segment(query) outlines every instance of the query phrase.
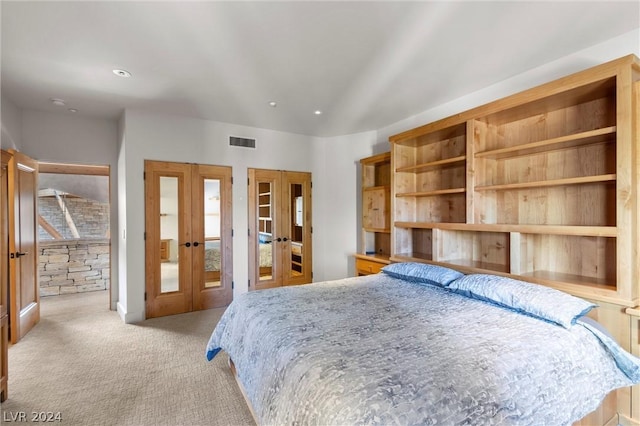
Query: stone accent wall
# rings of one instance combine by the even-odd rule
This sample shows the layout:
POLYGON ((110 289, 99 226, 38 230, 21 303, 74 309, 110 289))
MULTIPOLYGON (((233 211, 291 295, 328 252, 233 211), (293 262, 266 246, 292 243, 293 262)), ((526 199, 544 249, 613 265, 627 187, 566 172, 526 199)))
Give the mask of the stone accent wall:
MULTIPOLYGON (((108 203, 101 203, 88 199, 73 197, 65 197, 64 202, 72 218, 81 238, 105 238, 109 229, 109 207, 108 203)), ((66 239, 72 239, 74 238, 69 229, 64 215, 55 197, 40 197, 38 201, 38 206, 39 214, 45 219, 66 239)), ((54 239, 41 227, 39 227, 39 240, 41 241, 54 239)))
POLYGON ((110 246, 109 239, 81 239, 79 240, 65 240, 43 241, 39 242, 39 283, 41 296, 49 296, 109 289, 110 284, 110 260, 109 256, 110 246))

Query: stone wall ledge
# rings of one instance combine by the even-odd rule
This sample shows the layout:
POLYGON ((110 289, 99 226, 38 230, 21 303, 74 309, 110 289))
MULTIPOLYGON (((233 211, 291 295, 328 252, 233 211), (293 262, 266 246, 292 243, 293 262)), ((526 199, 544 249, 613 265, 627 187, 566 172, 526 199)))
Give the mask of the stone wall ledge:
POLYGON ((39 257, 39 279, 41 296, 53 296, 61 294, 76 293, 100 290, 105 290, 109 288, 110 275, 109 262, 110 240, 103 238, 85 238, 83 239, 72 239, 40 241, 38 245, 39 257))

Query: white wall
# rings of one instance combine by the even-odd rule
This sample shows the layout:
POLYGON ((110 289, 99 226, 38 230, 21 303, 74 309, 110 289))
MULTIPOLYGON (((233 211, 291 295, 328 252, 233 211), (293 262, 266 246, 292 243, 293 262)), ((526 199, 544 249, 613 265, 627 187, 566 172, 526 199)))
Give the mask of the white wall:
MULTIPOLYGON (((117 178, 116 182, 112 182, 112 187, 117 188, 117 195, 111 199, 116 201, 116 212, 117 234, 112 233, 112 259, 118 259, 118 269, 114 271, 112 263, 112 283, 113 277, 118 276, 116 305, 121 317, 125 318, 127 302, 127 256, 126 235, 125 228, 126 222, 122 219, 126 217, 126 187, 127 183, 126 176, 126 166, 125 155, 126 145, 125 141, 126 125, 126 117, 123 113, 118 122, 117 151, 117 168, 116 172, 117 178), (118 247, 117 252, 113 247, 118 247)), ((112 204, 112 213, 113 211, 113 203, 112 204)))
POLYGON ((121 297, 118 308, 125 322, 135 322, 144 319, 144 291, 145 287, 144 266, 144 188, 143 173, 144 159, 231 166, 234 180, 233 191, 233 226, 235 234, 233 245, 233 272, 236 294, 248 291, 248 244, 246 233, 248 227, 247 168, 260 168, 312 172, 313 160, 312 154, 313 138, 306 136, 183 117, 155 114, 137 110, 126 110, 125 117, 124 143, 120 155, 124 163, 126 178, 125 211, 121 211, 120 223, 122 233, 127 234, 120 250, 126 250, 126 273, 120 285, 127 290, 125 297, 121 297), (229 138, 233 136, 256 138, 256 149, 229 146, 229 138))
POLYGON ((1 128, 0 143, 0 147, 5 150, 12 149, 22 151, 21 147, 22 133, 22 115, 20 109, 10 100, 3 95, 1 96, 0 117, 1 128))
POLYGON ((117 122, 113 120, 89 118, 69 113, 54 113, 25 109, 22 113, 22 143, 23 151, 28 155, 39 160, 85 164, 114 165, 117 157, 116 151, 117 145, 117 122))
POLYGON ((314 220, 313 232, 314 248, 314 282, 355 276, 355 262, 352 255, 358 251, 361 222, 360 199, 361 179, 359 159, 390 150, 388 142, 376 143, 376 132, 365 132, 359 134, 327 138, 319 138, 314 142, 313 156, 316 160, 314 166, 313 200, 314 220))
POLYGON ((118 250, 118 240, 114 234, 114 230, 118 229, 117 220, 117 144, 118 126, 115 120, 89 118, 67 113, 53 113, 24 109, 21 115, 22 152, 36 160, 67 163, 105 165, 109 165, 111 169, 110 184, 111 198, 110 227, 112 231, 111 246, 111 308, 115 310, 115 304, 118 299, 118 262, 116 262, 118 250))

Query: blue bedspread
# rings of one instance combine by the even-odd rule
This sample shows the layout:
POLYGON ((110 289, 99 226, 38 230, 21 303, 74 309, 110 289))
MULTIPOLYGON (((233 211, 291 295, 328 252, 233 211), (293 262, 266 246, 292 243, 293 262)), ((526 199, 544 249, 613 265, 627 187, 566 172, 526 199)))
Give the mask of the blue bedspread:
POLYGON ((366 424, 487 425, 491 424, 568 425, 593 411, 611 390, 640 381, 638 359, 621 350, 614 341, 581 321, 566 328, 429 285, 416 284, 382 274, 247 293, 235 299, 216 326, 205 351, 209 360, 223 349, 235 363, 239 379, 261 425, 357 425, 366 424))

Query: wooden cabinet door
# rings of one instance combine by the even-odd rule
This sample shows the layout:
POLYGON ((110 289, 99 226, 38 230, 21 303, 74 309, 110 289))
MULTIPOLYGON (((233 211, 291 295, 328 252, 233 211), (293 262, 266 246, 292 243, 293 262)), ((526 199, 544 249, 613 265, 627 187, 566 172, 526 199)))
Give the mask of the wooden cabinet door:
POLYGON ((146 235, 146 318, 170 315, 228 305, 232 299, 232 231, 231 168, 227 167, 168 162, 145 161, 146 235))
POLYGON ((10 284, 10 334, 12 343, 16 343, 25 335, 39 322, 40 316, 38 278, 37 233, 37 209, 38 165, 36 161, 17 151, 11 151, 12 156, 9 162, 8 173, 9 232, 10 284))
POLYGON ((363 190, 362 196, 363 210, 363 228, 368 229, 376 229, 380 230, 389 229, 390 225, 388 203, 390 192, 389 188, 381 188, 370 188, 363 190))

